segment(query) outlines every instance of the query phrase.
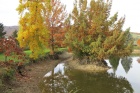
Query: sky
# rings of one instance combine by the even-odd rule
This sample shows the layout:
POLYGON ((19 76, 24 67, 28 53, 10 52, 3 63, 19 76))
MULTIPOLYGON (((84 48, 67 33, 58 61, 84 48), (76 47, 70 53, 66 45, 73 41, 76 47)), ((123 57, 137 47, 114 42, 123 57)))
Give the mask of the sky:
MULTIPOLYGON (((131 32, 139 32, 140 34, 140 11, 139 13, 140 9, 140 0, 112 0, 113 2, 112 4, 111 15, 117 12, 118 12, 119 16, 119 18, 125 16, 126 20, 125 18, 125 23, 123 29, 125 29, 129 27, 131 28, 131 32)), ((2 23, 6 26, 13 26, 18 25, 19 18, 18 11, 17 13, 16 9, 19 3, 17 2, 20 0, 0 0, 0 23, 2 23)), ((62 2, 62 3, 66 4, 66 7, 67 11, 71 11, 73 6, 73 1, 75 0, 61 0, 62 2)))

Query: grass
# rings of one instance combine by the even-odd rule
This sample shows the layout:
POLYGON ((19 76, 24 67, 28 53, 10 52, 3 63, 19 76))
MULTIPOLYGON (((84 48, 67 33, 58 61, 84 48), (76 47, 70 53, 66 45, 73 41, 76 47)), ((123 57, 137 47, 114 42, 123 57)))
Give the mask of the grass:
MULTIPOLYGON (((4 54, 0 53, 0 61, 5 61, 5 57, 4 54)), ((26 55, 27 56, 29 57, 29 56, 32 52, 30 50, 26 50, 24 51, 26 55)), ((62 52, 63 51, 67 50, 67 48, 58 48, 58 51, 62 52)), ((11 59, 15 61, 19 61, 18 60, 11 57, 8 57, 7 60, 10 60, 11 59)), ((43 50, 46 52, 44 53, 49 53, 51 51, 48 49, 43 50)))
MULTIPOLYGON (((5 61, 5 55, 1 53, 0 56, 0 61, 5 61)), ((7 57, 7 60, 12 60, 15 59, 11 57, 7 57)), ((15 61, 17 61, 16 59, 15 61)))
POLYGON ((0 60, 3 61, 5 60, 5 57, 1 52, 0 56, 0 60))
POLYGON ((135 46, 133 47, 135 51, 136 48, 136 50, 140 50, 140 46, 135 46))
POLYGON ((23 52, 28 56, 32 53, 30 50, 26 50, 26 51, 23 52))
POLYGON ((131 55, 129 56, 140 56, 140 49, 135 49, 135 47, 131 55))
MULTIPOLYGON (((29 56, 32 52, 29 50, 25 50, 27 51, 24 51, 27 56, 29 56)), ((67 50, 67 48, 58 48, 58 51, 62 52, 63 51, 67 50)), ((44 51, 45 53, 49 53, 51 51, 49 49, 45 49, 44 51)))
POLYGON ((66 48, 58 48, 58 51, 66 51, 68 49, 66 48))

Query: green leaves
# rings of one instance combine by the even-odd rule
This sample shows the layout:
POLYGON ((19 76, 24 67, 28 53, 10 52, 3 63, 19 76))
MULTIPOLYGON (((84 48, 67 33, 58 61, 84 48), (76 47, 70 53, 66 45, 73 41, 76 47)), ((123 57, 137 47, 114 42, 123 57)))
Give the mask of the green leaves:
POLYGON ((4 33, 4 27, 2 23, 0 23, 0 38, 3 38, 6 33, 5 31, 4 33))

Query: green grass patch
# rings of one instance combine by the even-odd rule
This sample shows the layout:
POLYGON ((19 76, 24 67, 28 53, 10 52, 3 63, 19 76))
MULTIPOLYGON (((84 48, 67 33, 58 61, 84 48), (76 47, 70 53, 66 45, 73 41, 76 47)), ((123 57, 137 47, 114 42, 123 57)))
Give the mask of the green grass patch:
MULTIPOLYGON (((28 56, 32 53, 31 50, 28 50, 24 51, 27 56, 28 56)), ((63 52, 61 51, 66 51, 68 49, 66 48, 58 48, 58 51, 63 52)), ((50 51, 50 49, 45 49, 44 51, 45 53, 49 53, 50 51)))
POLYGON ((32 52, 29 50, 27 50, 23 52, 27 55, 25 56, 29 56, 32 52))
POLYGON ((3 61, 4 61, 5 57, 1 52, 0 56, 0 60, 3 61))
MULTIPOLYGON (((31 50, 27 50, 23 52, 27 55, 26 56, 30 57, 28 56, 33 53, 32 52, 31 50)), ((44 52, 47 53, 51 51, 49 49, 45 49, 44 52)))
POLYGON ((67 48, 58 48, 58 51, 62 52, 63 51, 67 51, 67 48))
MULTIPOLYGON (((0 61, 5 61, 5 55, 1 53, 0 56, 0 61)), ((15 59, 11 57, 7 57, 7 60, 12 60, 15 59)), ((17 61, 16 59, 15 61, 17 61)))
MULTIPOLYGON (((31 50, 25 50, 24 53, 25 53, 28 58, 31 53, 32 53, 31 50)), ((0 61, 5 61, 5 57, 3 53, 0 53, 0 61)), ((9 56, 8 58, 7 56, 7 60, 14 60, 16 62, 20 61, 17 59, 15 59, 9 56)), ((61 51, 59 52, 65 51, 68 49, 66 48, 58 48, 57 52, 58 51, 61 51)), ((49 53, 51 51, 49 49, 45 49, 44 51, 45 53, 49 53)))
POLYGON ((132 48, 140 50, 140 47, 139 46, 135 46, 132 48))
POLYGON ((48 49, 43 50, 46 52, 44 53, 49 53, 51 51, 48 49))

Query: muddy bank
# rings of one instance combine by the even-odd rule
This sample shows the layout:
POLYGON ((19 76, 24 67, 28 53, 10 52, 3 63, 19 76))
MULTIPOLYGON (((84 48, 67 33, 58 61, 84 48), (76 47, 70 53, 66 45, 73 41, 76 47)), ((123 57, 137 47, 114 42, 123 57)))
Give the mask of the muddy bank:
POLYGON ((71 60, 68 62, 68 66, 74 69, 75 69, 86 72, 92 72, 92 73, 96 72, 94 73, 99 72, 103 72, 107 71, 110 67, 106 66, 108 67, 97 66, 96 64, 83 64, 85 65, 81 64, 80 64, 79 60, 75 59, 76 60, 71 60))
POLYGON ((0 93, 41 93, 38 87, 39 82, 40 82, 45 74, 53 69, 56 65, 62 61, 69 59, 71 56, 72 55, 66 52, 62 53, 64 54, 59 55, 60 59, 58 60, 52 60, 48 59, 45 61, 34 63, 30 65, 26 66, 24 72, 25 76, 16 75, 18 76, 16 76, 16 80, 12 81, 12 82, 9 86, 9 84, 5 86, 2 86, 6 88, 6 90, 2 90, 0 93))

